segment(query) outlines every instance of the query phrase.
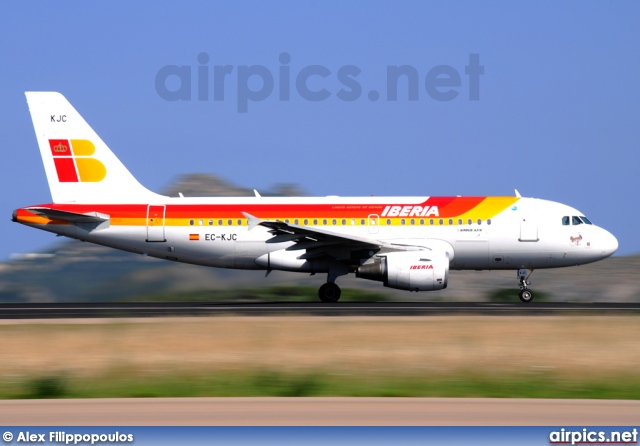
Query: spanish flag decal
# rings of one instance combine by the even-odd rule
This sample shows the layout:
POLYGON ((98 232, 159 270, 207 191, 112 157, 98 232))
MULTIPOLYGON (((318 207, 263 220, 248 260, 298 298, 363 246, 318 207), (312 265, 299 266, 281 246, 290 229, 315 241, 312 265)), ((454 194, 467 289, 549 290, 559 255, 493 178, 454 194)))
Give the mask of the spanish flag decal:
POLYGON ((199 234, 189 234, 189 240, 192 241, 198 241, 200 239, 199 234))
POLYGON ((95 146, 90 140, 60 140, 56 139, 49 142, 59 182, 100 182, 106 177, 106 169, 104 164, 91 156, 95 151, 95 146))

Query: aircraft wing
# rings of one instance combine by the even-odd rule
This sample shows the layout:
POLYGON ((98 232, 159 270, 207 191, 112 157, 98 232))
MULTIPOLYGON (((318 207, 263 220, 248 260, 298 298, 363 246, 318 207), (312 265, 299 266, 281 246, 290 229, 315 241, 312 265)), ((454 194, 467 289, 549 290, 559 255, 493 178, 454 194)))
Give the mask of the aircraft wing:
POLYGON ((109 220, 111 216, 95 212, 91 212, 83 214, 42 207, 30 207, 24 209, 34 214, 40 216, 53 220, 65 221, 73 224, 78 223, 101 223, 109 220))
POLYGON ((356 250, 371 250, 378 251, 387 244, 378 240, 355 236, 336 233, 328 230, 295 225, 279 221, 264 220, 247 213, 242 213, 248 220, 250 230, 257 226, 269 228, 274 237, 268 240, 267 243, 295 242, 295 244, 287 250, 307 250, 300 258, 310 259, 327 255, 333 257, 346 257, 338 254, 340 252, 344 254, 356 250))

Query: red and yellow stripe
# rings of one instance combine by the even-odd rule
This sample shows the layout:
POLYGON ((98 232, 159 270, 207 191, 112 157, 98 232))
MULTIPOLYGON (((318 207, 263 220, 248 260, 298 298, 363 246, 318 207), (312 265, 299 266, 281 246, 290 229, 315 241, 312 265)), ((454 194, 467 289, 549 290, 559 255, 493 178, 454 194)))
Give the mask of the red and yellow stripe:
MULTIPOLYGON (((206 226, 211 219, 216 227, 221 219, 225 227, 230 219, 235 227, 239 219, 246 226, 246 219, 242 212, 253 215, 264 220, 299 220, 300 224, 307 218, 310 226, 315 219, 319 224, 324 220, 356 220, 356 225, 360 225, 362 220, 372 215, 380 216, 387 206, 399 206, 391 202, 383 204, 227 204, 166 204, 164 226, 185 226, 198 225, 201 219, 206 226)), ((416 206, 438 207, 438 215, 425 217, 381 217, 381 224, 386 225, 388 219, 391 225, 401 224, 401 220, 410 218, 443 219, 446 225, 451 218, 455 225, 460 218, 466 223, 470 219, 475 222, 479 219, 486 220, 494 217, 518 201, 518 197, 430 197, 422 203, 415 203, 416 206)), ((119 204, 46 204, 38 206, 78 213, 99 212, 110 216, 110 224, 117 226, 147 226, 148 204, 123 205, 119 204)), ((18 221, 27 224, 68 224, 39 216, 20 208, 17 212, 18 221)), ((405 202, 401 206, 408 206, 405 202)))

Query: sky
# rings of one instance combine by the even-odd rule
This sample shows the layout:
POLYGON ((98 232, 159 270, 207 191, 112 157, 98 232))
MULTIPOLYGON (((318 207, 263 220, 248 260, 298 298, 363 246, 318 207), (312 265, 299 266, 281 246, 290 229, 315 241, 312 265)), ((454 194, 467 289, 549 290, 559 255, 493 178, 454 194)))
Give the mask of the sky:
POLYGON ((0 6, 0 131, 4 141, 0 180, 0 234, 0 262, 14 254, 39 251, 55 243, 55 236, 10 222, 11 212, 17 208, 51 201, 25 97, 24 91, 61 91, 143 185, 157 192, 185 173, 212 173, 245 187, 267 189, 276 183, 296 183, 313 195, 367 196, 512 195, 516 188, 522 195, 562 202, 578 209, 619 238, 619 256, 640 253, 640 241, 631 222, 639 220, 640 86, 640 2, 552 1, 508 2, 445 1, 351 2, 326 1, 220 2, 89 2, 3 2, 0 6))

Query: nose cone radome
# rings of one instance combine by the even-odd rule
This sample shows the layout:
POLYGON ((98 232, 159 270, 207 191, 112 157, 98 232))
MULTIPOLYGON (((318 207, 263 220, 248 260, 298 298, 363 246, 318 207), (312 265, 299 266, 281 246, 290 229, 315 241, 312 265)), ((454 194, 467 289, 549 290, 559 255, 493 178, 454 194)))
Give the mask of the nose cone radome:
POLYGON ((610 256, 617 251, 618 247, 618 242, 615 236, 602 228, 598 238, 599 243, 599 247, 601 250, 602 259, 610 256))

